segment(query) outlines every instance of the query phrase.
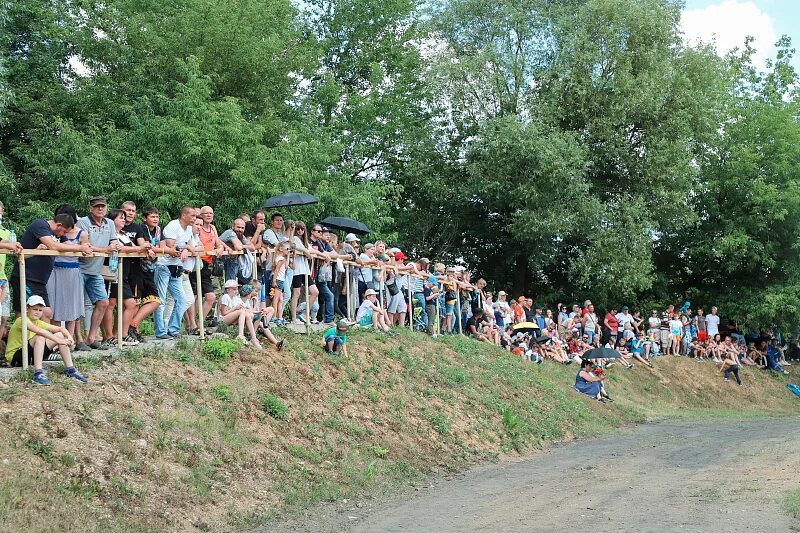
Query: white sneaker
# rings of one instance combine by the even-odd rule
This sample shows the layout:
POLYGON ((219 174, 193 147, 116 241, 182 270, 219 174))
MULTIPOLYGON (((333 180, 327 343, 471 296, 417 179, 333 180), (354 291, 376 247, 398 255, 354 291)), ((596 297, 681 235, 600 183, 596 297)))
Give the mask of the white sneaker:
POLYGON ((778 362, 781 366, 790 366, 792 365, 785 360, 782 360, 778 362))

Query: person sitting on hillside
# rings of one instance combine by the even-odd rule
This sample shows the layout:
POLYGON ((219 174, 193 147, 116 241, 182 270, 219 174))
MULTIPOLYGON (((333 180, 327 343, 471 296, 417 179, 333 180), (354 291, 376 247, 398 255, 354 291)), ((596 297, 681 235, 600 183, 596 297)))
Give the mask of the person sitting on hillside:
POLYGON ((489 323, 484 320, 483 308, 474 308, 472 314, 472 316, 467 319, 466 323, 467 333, 471 338, 484 342, 492 342, 492 339, 484 332, 484 328, 488 327, 489 323))
POLYGON ((648 367, 653 368, 653 366, 649 359, 645 359, 642 355, 645 349, 645 345, 644 332, 640 330, 636 335, 636 337, 631 343, 630 353, 634 358, 647 365, 648 367))
MULTIPOLYGON (((88 379, 78 372, 74 366, 69 349, 75 345, 75 340, 67 329, 49 323, 42 320, 45 307, 45 300, 40 295, 32 295, 27 301, 27 330, 29 350, 29 365, 32 361, 34 368, 33 382, 43 386, 51 384, 43 369, 43 359, 45 350, 53 350, 57 348, 66 367, 65 376, 82 383, 87 383, 88 379)), ((10 330, 5 355, 7 361, 13 366, 22 366, 22 345, 23 341, 22 330, 22 317, 16 319, 10 330)))
POLYGON ((356 320, 359 326, 366 327, 374 327, 376 331, 382 331, 386 333, 390 333, 389 320, 386 311, 381 308, 377 298, 377 292, 373 289, 367 289, 364 294, 364 299, 357 311, 356 320))
POLYGON ((782 368, 778 362, 780 358, 780 352, 777 345, 777 341, 772 338, 766 348, 765 354, 767 361, 767 366, 769 369, 782 374, 788 374, 788 372, 782 368))
POLYGON ((345 357, 347 357, 347 345, 346 347, 347 338, 346 334, 349 328, 349 322, 345 319, 340 319, 336 326, 328 329, 323 336, 323 349, 330 355, 336 354, 340 352, 345 357))
POLYGON ((600 401, 612 400, 604 389, 605 376, 601 368, 595 369, 592 360, 587 359, 582 361, 580 371, 576 374, 575 389, 580 392, 600 401))
POLYGON ((225 292, 220 300, 220 313, 223 323, 227 325, 237 323, 238 327, 238 334, 237 338, 245 345, 249 344, 244 335, 245 327, 249 331, 251 339, 252 345, 259 350, 263 349, 258 339, 253 320, 253 310, 245 305, 239 294, 239 285, 235 279, 230 279, 225 282, 224 287, 225 292))

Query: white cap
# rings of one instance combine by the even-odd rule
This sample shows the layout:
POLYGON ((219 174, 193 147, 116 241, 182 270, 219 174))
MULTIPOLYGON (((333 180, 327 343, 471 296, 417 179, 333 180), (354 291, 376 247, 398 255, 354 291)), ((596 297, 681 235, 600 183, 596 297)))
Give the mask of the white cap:
POLYGON ((226 281, 224 285, 224 289, 231 288, 237 288, 239 285, 237 281, 238 280, 231 279, 227 281, 226 281))
POLYGON ((345 242, 347 242, 360 241, 360 240, 356 235, 352 233, 348 233, 345 238, 345 242))
POLYGON ((28 298, 27 302, 27 306, 30 307, 38 305, 46 306, 44 299, 41 296, 37 295, 33 295, 28 298))
POLYGON ((377 295, 377 292, 375 290, 371 289, 367 289, 364 294, 365 297, 376 295, 377 295))

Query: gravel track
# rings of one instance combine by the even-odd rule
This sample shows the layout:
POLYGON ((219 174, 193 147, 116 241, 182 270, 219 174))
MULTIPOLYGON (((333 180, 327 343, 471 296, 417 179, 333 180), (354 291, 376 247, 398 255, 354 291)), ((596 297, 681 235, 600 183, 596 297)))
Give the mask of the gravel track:
POLYGON ((800 524, 781 511, 780 502, 786 490, 800 488, 800 417, 747 420, 713 419, 667 422, 641 425, 607 437, 555 447, 530 458, 476 468, 452 480, 432 479, 424 488, 380 501, 352 501, 318 506, 292 518, 263 526, 257 531, 440 532, 672 532, 777 532, 800 531, 800 524))

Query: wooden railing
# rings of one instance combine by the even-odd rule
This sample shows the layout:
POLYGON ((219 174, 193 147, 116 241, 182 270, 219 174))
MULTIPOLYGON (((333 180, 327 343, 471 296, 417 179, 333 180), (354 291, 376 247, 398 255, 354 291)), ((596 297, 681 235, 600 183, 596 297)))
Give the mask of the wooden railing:
MULTIPOLYGON (((89 254, 77 252, 63 252, 41 249, 25 249, 17 255, 19 263, 19 293, 22 324, 22 367, 28 368, 28 329, 25 261, 26 257, 45 256, 78 257, 110 257, 110 253, 93 252, 89 254)), ((410 280, 411 276, 427 280, 432 274, 408 271, 392 264, 383 264, 374 267, 370 266, 364 267, 381 271, 381 277, 379 295, 381 307, 385 309, 384 295, 386 291, 385 282, 387 270, 392 270, 397 274, 410 276, 407 288, 407 304, 409 308, 409 328, 413 331, 414 322, 413 311, 413 295, 410 280)), ((119 251, 120 259, 116 273, 117 293, 117 338, 118 346, 122 347, 123 335, 123 314, 120 309, 123 298, 123 277, 124 259, 149 257, 148 253, 138 252, 125 252, 124 248, 119 251)), ((362 268, 359 262, 340 259, 345 267, 345 279, 348 314, 348 320, 355 316, 353 288, 351 282, 351 268, 362 268)), ((445 286, 451 286, 456 293, 458 330, 462 332, 460 289, 475 290, 475 286, 456 280, 447 280, 439 277, 438 282, 445 286)), ((196 261, 194 270, 197 290, 201 289, 201 257, 216 256, 216 251, 190 252, 196 261)), ((201 341, 205 339, 205 332, 202 295, 196 295, 195 302, 201 341)), ((309 275, 306 274, 304 284, 306 302, 305 315, 305 334, 310 333, 309 275)), ((310 271, 314 271, 315 261, 322 260, 313 255, 295 249, 294 254, 307 257, 311 260, 310 271)), ((436 310, 436 332, 440 333, 440 321, 438 300, 436 310)), ((254 263, 252 280, 258 279, 258 264, 257 259, 254 263)), ((229 251, 224 255, 241 255, 244 251, 229 251)), ((0 253, 11 255, 15 252, 0 249, 0 253)), ((168 255, 163 251, 151 250, 158 255, 168 255)), ((329 259, 332 263, 337 260, 329 259)))

